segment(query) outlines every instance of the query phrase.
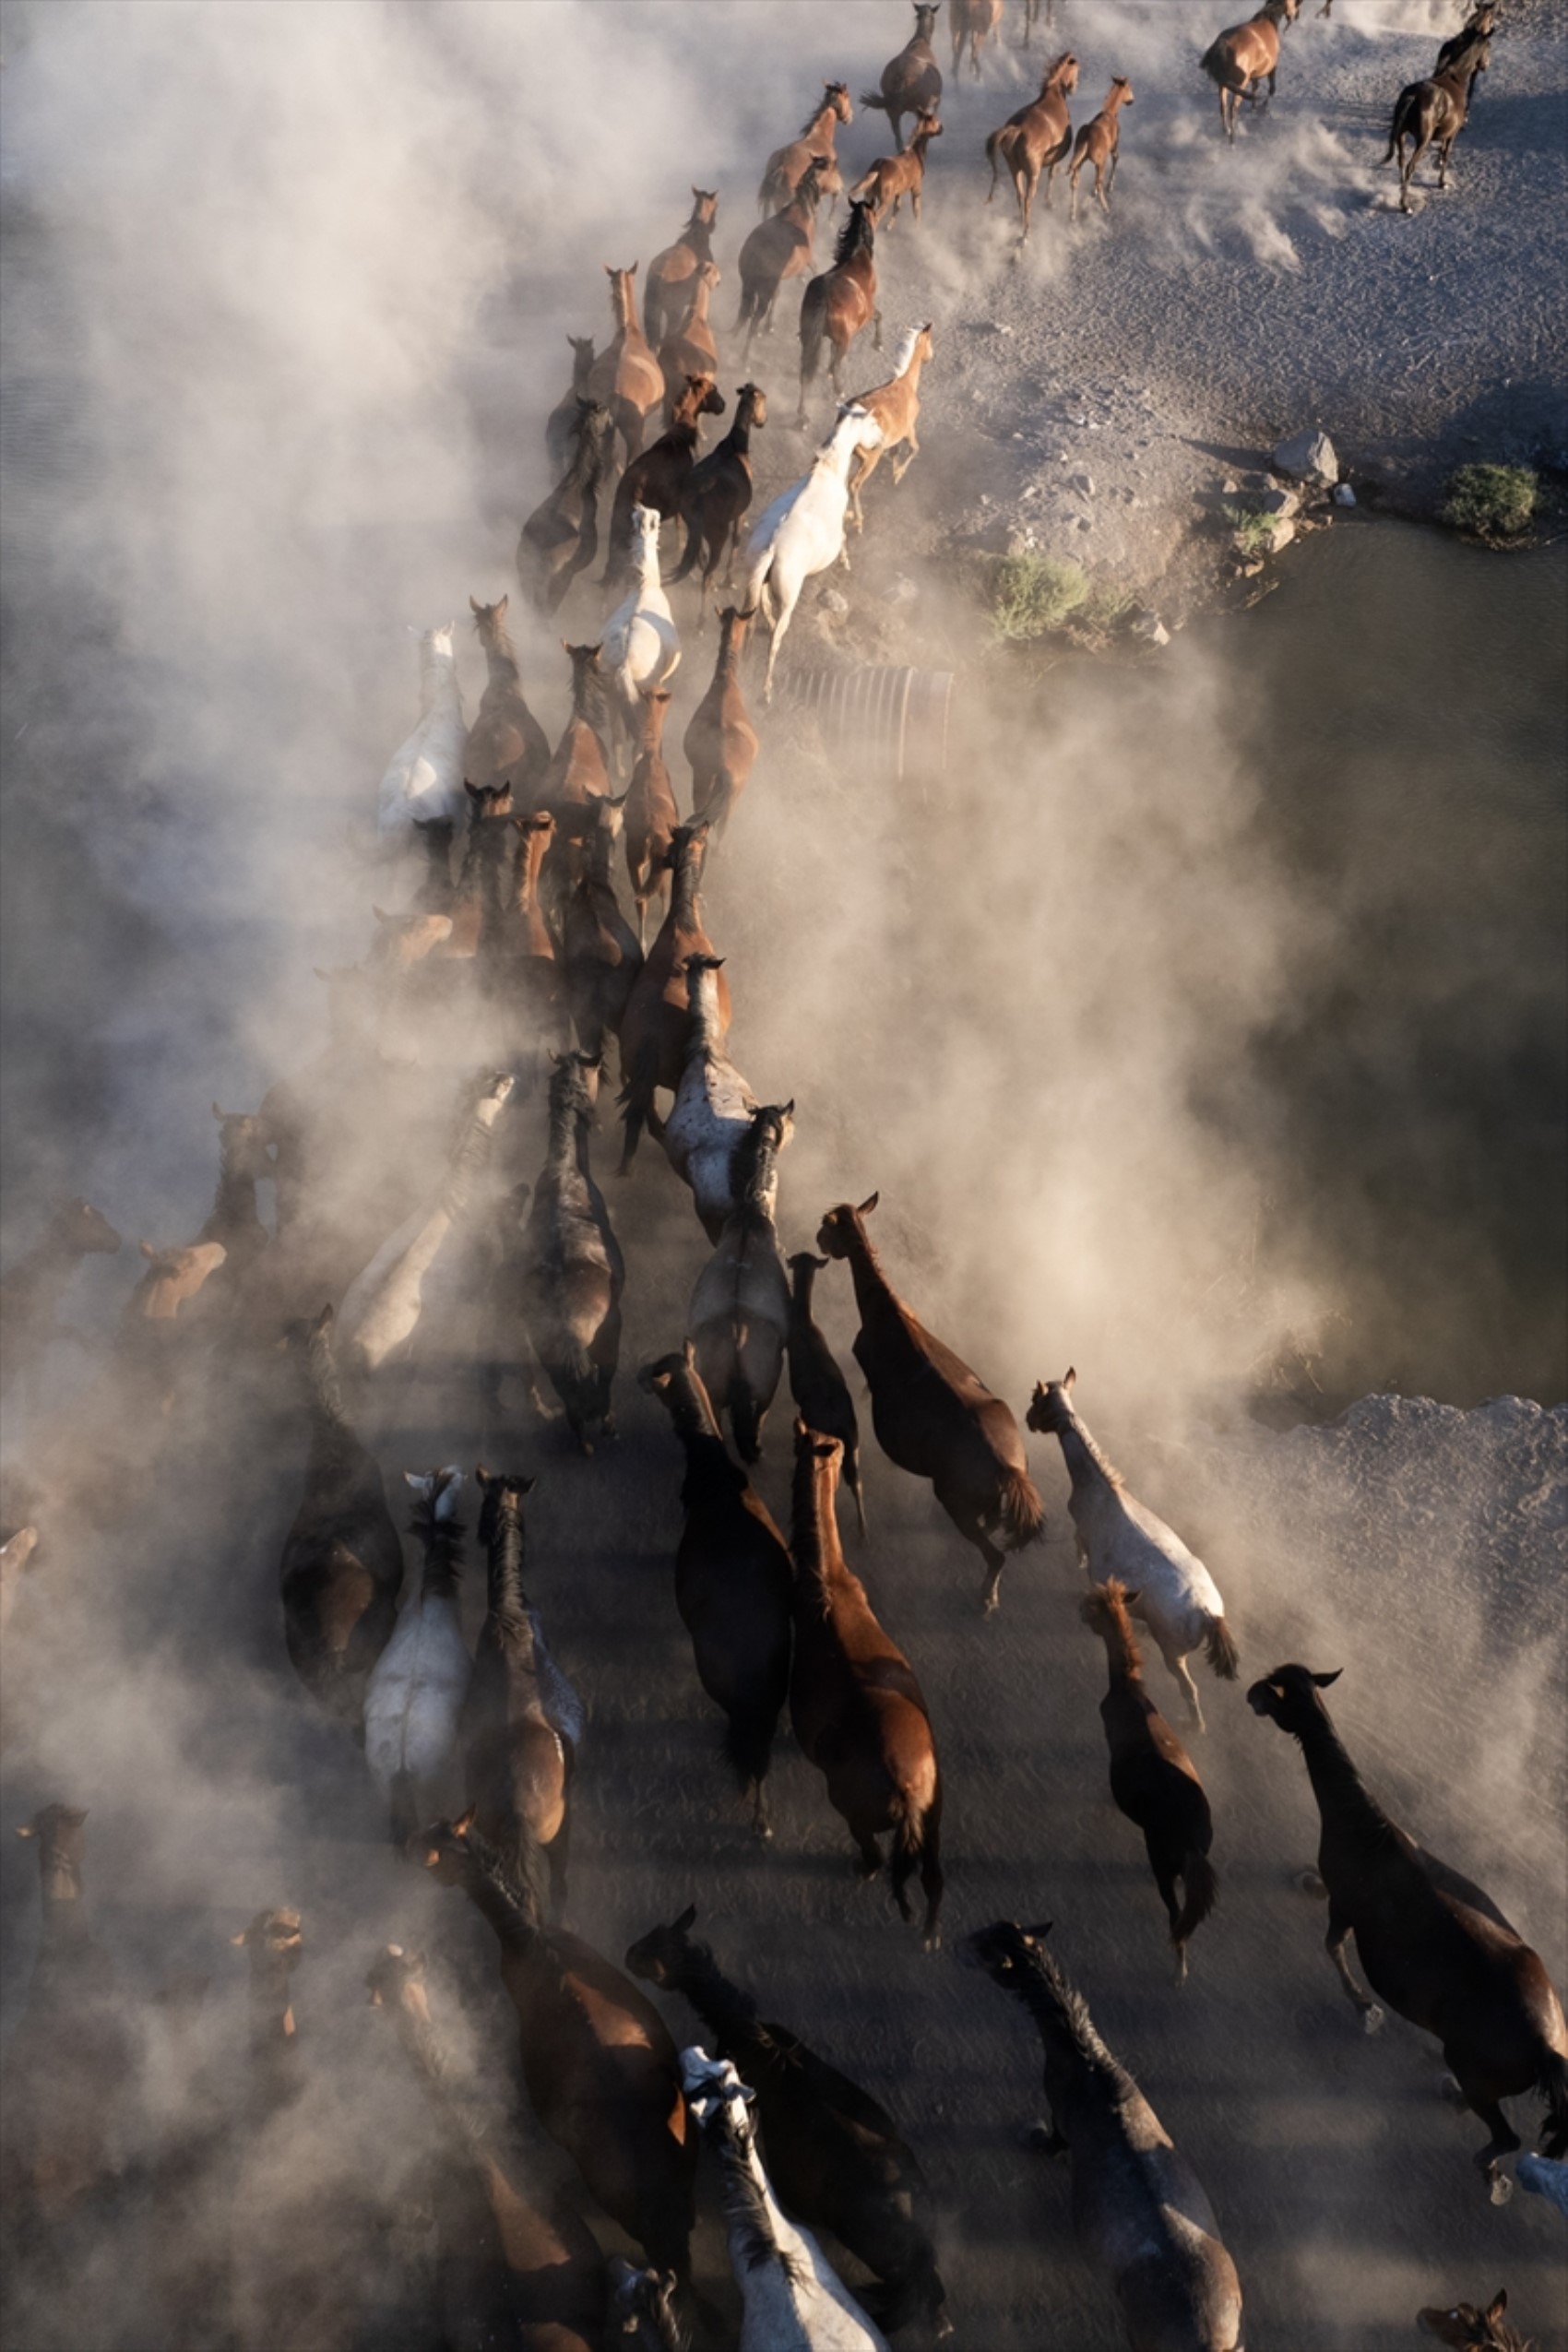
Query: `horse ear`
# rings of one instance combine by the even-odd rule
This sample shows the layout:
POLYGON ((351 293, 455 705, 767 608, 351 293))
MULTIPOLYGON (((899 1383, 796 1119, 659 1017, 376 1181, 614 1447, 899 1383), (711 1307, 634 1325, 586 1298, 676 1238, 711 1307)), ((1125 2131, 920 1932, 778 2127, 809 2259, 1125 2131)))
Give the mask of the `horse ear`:
POLYGON ((19 1838, 30 1839, 36 1835, 37 1832, 35 1823, 30 1822, 16 1826, 15 1833, 19 1838))
POLYGON ((450 1823, 453 1834, 459 1838, 466 1837, 472 1825, 478 1806, 470 1804, 462 1815, 450 1823))
POLYGON ((638 271, 640 266, 640 262, 634 262, 629 267, 625 273, 628 279, 635 278, 638 271))
POLYGON ((1075 1384, 1076 1378, 1075 1368, 1070 1365, 1064 1375, 1061 1384, 1064 1392, 1070 1394, 1075 1384))
POLYGON ((495 618, 499 620, 504 618, 507 612, 509 604, 509 592, 504 592, 493 610, 495 618))
POLYGON ((697 1914, 695 1903, 688 1905, 685 1909, 672 1924, 674 1931, 683 1933, 688 1931, 695 1923, 697 1914))
POLYGON ((470 592, 469 600, 470 610, 477 615, 483 610, 470 592))
POLYGON ((1314 1685, 1319 1688, 1325 1688, 1330 1686, 1339 1679, 1343 1669, 1335 1669, 1327 1672, 1313 1673, 1311 1678, 1314 1685))
POLYGON ((215 1120, 221 1123, 225 1116, 215 1099, 211 1104, 211 1113, 215 1120))
POLYGON ((146 1240, 142 1240, 138 1245, 141 1255, 149 1262, 157 1259, 159 1253, 155 1246, 146 1240))
POLYGON ((395 919, 384 909, 373 902, 371 910, 375 921, 380 924, 385 925, 395 919))
POLYGON ((856 1213, 862 1217, 870 1214, 876 1208, 879 1199, 879 1191, 875 1191, 859 1205, 856 1213))
POLYGON ((1491 2322, 1497 2322, 1505 2310, 1507 2306, 1507 2294, 1505 2288, 1500 2288, 1491 2304, 1487 2308, 1485 2318, 1491 2322))
POLYGON ((1021 1932, 1031 1942, 1039 1942, 1049 1936, 1052 1930, 1054 1921, 1047 1920, 1022 1929, 1021 1932))

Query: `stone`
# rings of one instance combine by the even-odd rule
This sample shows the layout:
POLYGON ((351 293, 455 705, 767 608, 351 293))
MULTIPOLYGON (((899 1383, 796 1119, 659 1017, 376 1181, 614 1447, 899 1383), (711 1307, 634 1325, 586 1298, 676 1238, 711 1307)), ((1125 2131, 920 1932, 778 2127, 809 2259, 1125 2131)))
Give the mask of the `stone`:
POLYGON ((1221 480, 1220 490, 1222 495, 1232 496, 1238 493, 1241 486, 1235 478, 1228 476, 1221 480))
POLYGON ((1086 472, 1080 471, 1070 476, 1070 484, 1076 491, 1086 496, 1093 496, 1095 493, 1095 483, 1092 476, 1086 472))
POLYGON ((1347 482, 1341 481, 1336 487, 1333 493, 1334 504, 1343 508, 1351 508, 1357 505, 1356 495, 1351 486, 1347 482))
POLYGON ((817 601, 821 612, 836 620, 847 617, 850 609, 848 599, 838 590, 830 586, 820 590, 817 601))
POLYGON ((1274 472, 1326 488, 1333 488, 1339 477, 1339 464, 1334 446, 1326 434, 1318 428, 1302 432, 1281 442, 1274 450, 1271 462, 1274 472))
POLYGON ((1293 520, 1286 517, 1272 517, 1270 535, 1264 552, 1269 555, 1277 554, 1296 537, 1297 526, 1293 520))
POLYGON ((1076 527, 1079 531, 1086 532, 1091 530, 1093 527, 1092 518, 1087 516, 1078 516, 1076 519, 1076 527))
POLYGON ((1289 518, 1297 516, 1301 506, 1301 493, 1293 490, 1271 487, 1258 494, 1254 502, 1257 512, 1289 518))
POLYGON ((1142 609, 1134 616, 1131 624, 1132 633, 1157 647, 1167 646, 1170 641, 1170 635, 1156 613, 1147 609, 1142 609))

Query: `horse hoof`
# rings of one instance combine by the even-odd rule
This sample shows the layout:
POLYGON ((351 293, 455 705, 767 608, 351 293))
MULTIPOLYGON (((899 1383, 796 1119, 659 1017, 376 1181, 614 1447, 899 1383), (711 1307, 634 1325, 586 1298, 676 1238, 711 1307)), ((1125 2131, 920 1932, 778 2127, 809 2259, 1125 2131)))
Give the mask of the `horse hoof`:
POLYGON ((1296 1874, 1293 1883, 1297 1891, 1303 1895, 1314 1900, 1327 1900, 1328 1890, 1319 1872, 1314 1869, 1307 1869, 1296 1874))
POLYGON ((1381 2030, 1384 2023, 1384 2012, 1375 2003, 1370 2003, 1362 2013, 1362 2027, 1365 2034, 1370 2037, 1381 2030))
POLYGON ((1500 2207, 1509 2204, 1514 2194, 1515 2184, 1509 2177, 1500 2172, 1493 2171, 1489 2185, 1489 2199, 1494 2207, 1500 2207))

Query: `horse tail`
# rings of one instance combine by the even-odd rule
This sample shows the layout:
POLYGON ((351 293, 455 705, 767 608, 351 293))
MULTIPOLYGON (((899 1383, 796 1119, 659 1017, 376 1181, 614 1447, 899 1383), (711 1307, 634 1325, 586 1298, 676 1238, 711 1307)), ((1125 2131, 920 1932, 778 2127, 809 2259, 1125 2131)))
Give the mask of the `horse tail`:
POLYGON ((1223 52, 1221 40, 1216 40, 1199 61, 1200 69, 1218 84, 1225 86, 1224 67, 1227 62, 1223 52))
POLYGON ((722 837, 733 809, 735 791, 733 774, 727 766, 720 766, 714 776, 708 791, 700 808, 693 812, 711 822, 716 836, 722 837))
POLYGON ((879 93, 862 92, 859 101, 862 109, 881 112, 891 116, 892 109, 890 101, 879 93))
POLYGON ((564 1405, 569 1424, 581 1445, 584 1442, 587 1423, 603 1418, 602 1375, 581 1341, 568 1337, 554 1360, 543 1367, 564 1405))
POLYGON ((1384 165, 1395 159, 1400 141, 1409 134, 1409 116, 1413 102, 1413 90, 1408 87, 1396 100, 1391 121, 1388 146, 1382 161, 1384 165))
POLYGON ((940 1907, 942 1879, 938 1856, 941 1792, 935 1790, 930 1802, 922 1807, 906 1788, 898 1788, 894 1800, 894 1827, 890 1856, 891 1890, 902 1918, 911 1916, 906 1890, 910 1878, 919 1870, 928 1891, 927 1944, 933 1949, 937 1939, 933 1911, 940 1907))
POLYGON ((761 1451, 761 1425, 766 1407, 760 1407, 754 1392, 743 1374, 737 1371, 728 1384, 725 1399, 737 1451, 744 1463, 751 1465, 759 1461, 761 1451))
POLYGON ((1171 1942, 1178 1945, 1184 1943, 1195 1928, 1211 1914, 1217 1905, 1218 1887, 1217 1873, 1206 1855, 1193 1849, 1184 1857, 1180 1871, 1185 1895, 1183 1908, 1170 1928, 1171 1942))
POLYGON ((1010 1469, 1003 1475, 997 1517, 1004 1550, 1016 1550, 1043 1538, 1046 1518, 1042 1499, 1025 1471, 1010 1469))
POLYGON ((1000 148, 1002 130, 996 130, 988 136, 985 145, 986 157, 991 166, 992 175, 991 186, 987 198, 988 205, 993 197, 998 178, 1000 148))
POLYGON ((825 278, 813 278, 802 298, 799 329, 802 352, 802 389, 815 377, 826 323, 826 298, 825 278))
POLYGON ((648 1123, 656 1081, 657 1061, 654 1050, 645 1044, 636 1051, 618 1099, 623 1108, 624 1136, 619 1173, 629 1174, 644 1126, 648 1123))
POLYGON ((1209 1624, 1205 1639, 1206 1657, 1212 1670, 1220 1679, 1233 1681, 1237 1679, 1240 1652, 1225 1618, 1222 1614, 1209 1624))
POLYGON ((1546 2100, 1548 2112, 1543 2125, 1540 2142, 1540 2152, 1550 2159, 1560 2160, 1568 2156, 1568 2058, 1562 2050, 1549 2049, 1537 2088, 1546 2100))

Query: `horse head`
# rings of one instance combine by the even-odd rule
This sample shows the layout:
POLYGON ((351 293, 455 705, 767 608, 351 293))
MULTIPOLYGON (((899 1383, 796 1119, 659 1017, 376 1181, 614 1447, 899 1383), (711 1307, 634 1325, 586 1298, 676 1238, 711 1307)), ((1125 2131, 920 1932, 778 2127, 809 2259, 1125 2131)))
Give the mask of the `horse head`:
POLYGON ((708 373, 684 375, 684 387, 675 402, 672 421, 675 425, 693 424, 703 415, 719 415, 725 412, 727 404, 724 396, 719 391, 716 377, 708 373))
POLYGON ((736 423, 759 427, 766 425, 767 417, 767 404, 766 393, 759 386, 748 383, 738 388, 736 409, 736 423))
POLYGON ((242 1176, 252 1179, 270 1176, 273 1172, 272 1146, 267 1125, 258 1115, 225 1113, 215 1100, 209 1107, 220 1129, 220 1149, 225 1168, 242 1176))
MULTIPOLYGON (((602 1055, 574 1051, 552 1057, 554 1064, 549 1087, 549 1107, 552 1116, 573 1115, 581 1118, 591 1118, 595 1111, 602 1072, 602 1055)), ((533 1481, 524 1482, 524 1492, 533 1481)))
POLYGON ((701 2127, 723 2111, 732 2127, 749 2143, 750 2129, 743 2110, 755 2101, 755 2092, 742 2082, 731 2061, 711 2059, 700 2045, 690 2046, 679 2053, 683 2085, 694 2116, 701 2127))
POLYGON ((75 1899, 79 1892, 80 1869, 85 1852, 86 1811, 53 1802, 41 1809, 29 1822, 17 1825, 16 1835, 22 1839, 38 1838, 42 1892, 44 1903, 75 1899))
POLYGON ((489 605, 481 604, 470 594, 469 602, 476 630, 481 638, 487 641, 494 636, 504 623, 510 600, 505 592, 498 601, 489 605))
POLYGON ((182 1305, 197 1295, 211 1274, 225 1262, 228 1253, 222 1244, 208 1241, 161 1251, 145 1240, 138 1246, 148 1263, 147 1271, 126 1308, 127 1318, 152 1321, 175 1319, 182 1305))
POLYGON ((982 1971, 1001 1986, 1009 1987, 1034 1970, 1043 1942, 1054 1924, 1049 1921, 1026 1929, 1014 1921, 997 1920, 988 1927, 975 1931, 962 1941, 957 1950, 961 1965, 982 1971))
POLYGON ((843 1441, 811 1429, 802 1419, 797 1418, 794 1424, 795 1458, 798 1464, 809 1461, 831 1466, 836 1469, 841 1465, 844 1449, 843 1441))
POLYGON ((271 1970, 291 1973, 303 1949, 302 1915, 296 1910, 289 1908, 269 1908, 258 1912, 245 1928, 230 1938, 231 1945, 251 1952, 253 1977, 271 1970))
POLYGON ((425 1987, 425 1954, 408 1953, 401 1945, 388 1943, 368 1971, 365 1979, 371 2007, 404 2007, 426 2025, 431 2022, 425 1987))
POLYGON ((50 1234, 53 1241, 79 1255, 117 1253, 122 1246, 122 1237, 97 1210, 83 1199, 74 1197, 58 1205, 50 1218, 50 1234))
POLYGON ((857 1206, 845 1203, 831 1208, 824 1217, 817 1236, 817 1247, 830 1259, 842 1259, 849 1256, 861 1222, 878 1206, 879 1193, 874 1192, 857 1206))
POLYGON ((1423 2308, 1417 2313, 1418 2323, 1427 2333, 1448 2346, 1476 2352, 1526 2352, 1525 2339, 1503 2321, 1507 2303, 1506 2290, 1501 2288, 1485 2310, 1462 2302, 1447 2309, 1423 2308))
POLYGON ((840 81, 825 82, 825 96, 839 124, 848 125, 853 120, 853 110, 848 85, 840 81))
MULTIPOLYGON (((697 1918, 695 1905, 690 1905, 672 1923, 654 1928, 628 1947, 624 1964, 631 1974, 663 1989, 678 1981, 690 1949, 689 1931, 697 1918)), ((657 1374, 664 1365, 677 1366, 683 1359, 671 1358, 645 1368, 638 1381, 647 1386, 649 1374, 657 1374)))
POLYGON ((689 224, 700 227, 711 227, 716 221, 718 204, 718 194, 714 191, 707 191, 693 186, 691 192, 694 201, 694 207, 689 224))
POLYGON ((1062 1380, 1044 1384, 1037 1382, 1026 1419, 1028 1428, 1039 1433, 1055 1433, 1073 1425, 1075 1417, 1070 1401, 1071 1392, 1075 1384, 1075 1370, 1070 1367, 1062 1380))
POLYGON ((436 1823, 410 1840, 410 1849, 421 1857, 424 1867, 444 1885, 465 1885, 476 1860, 469 1838, 476 1809, 472 1804, 459 1818, 436 1823))
POLYGON ((449 1465, 428 1473, 404 1472, 405 1480, 414 1498, 416 1532, 427 1524, 450 1526, 456 1518, 460 1501, 464 1474, 457 1465, 449 1465))
POLYGON ((1337 1681, 1342 1669, 1317 1673, 1299 1664, 1286 1664, 1252 1685, 1247 1693, 1248 1704, 1255 1715, 1272 1719, 1283 1729, 1300 1738, 1325 1713, 1319 1693, 1337 1681))
POLYGON ((940 6, 940 0, 915 0, 916 28, 914 38, 916 42, 930 42, 934 31, 940 6))
POLYGON ((469 801, 470 826, 477 826, 486 821, 510 816, 512 813, 512 789, 509 779, 493 786, 478 786, 465 778, 464 790, 469 801))

